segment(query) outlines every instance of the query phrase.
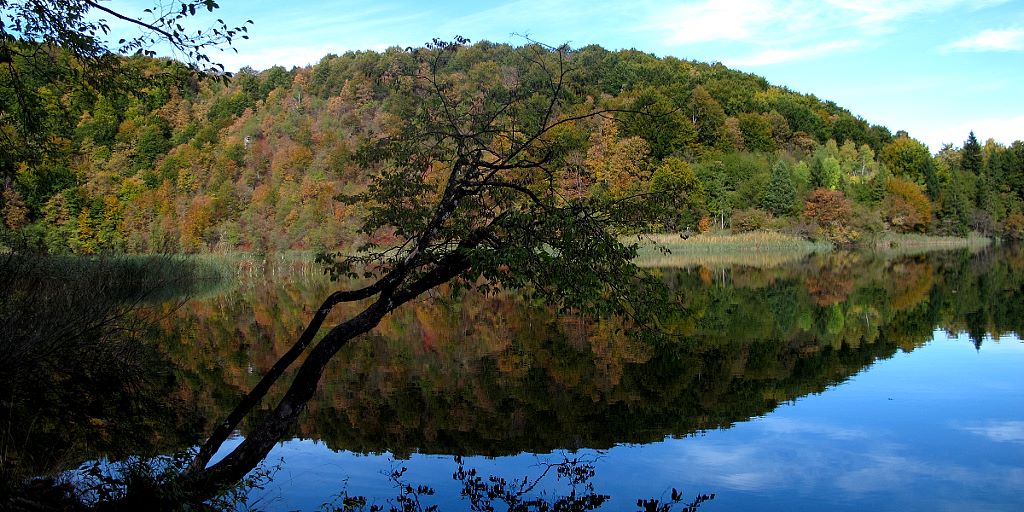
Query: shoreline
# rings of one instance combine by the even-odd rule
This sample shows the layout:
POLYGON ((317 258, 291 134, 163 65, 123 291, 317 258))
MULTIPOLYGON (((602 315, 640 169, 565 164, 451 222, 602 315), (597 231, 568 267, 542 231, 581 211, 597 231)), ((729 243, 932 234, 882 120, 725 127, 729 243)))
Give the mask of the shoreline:
POLYGON ((931 235, 886 233, 878 236, 875 241, 846 248, 838 248, 826 241, 811 241, 797 236, 771 231, 756 231, 736 234, 721 232, 694 235, 684 238, 677 234, 648 234, 630 238, 630 242, 639 238, 638 256, 634 261, 641 267, 682 267, 703 265, 716 267, 738 265, 768 268, 798 261, 811 254, 845 250, 856 252, 871 252, 888 257, 912 255, 935 251, 966 249, 976 252, 992 244, 994 240, 973 232, 965 237, 935 236, 931 235))

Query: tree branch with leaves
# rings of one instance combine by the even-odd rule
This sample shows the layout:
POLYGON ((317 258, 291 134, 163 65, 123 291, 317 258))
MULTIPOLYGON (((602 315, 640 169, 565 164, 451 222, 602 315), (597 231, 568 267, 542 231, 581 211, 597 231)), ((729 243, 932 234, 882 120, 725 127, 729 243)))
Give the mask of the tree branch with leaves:
MULTIPOLYGON (((203 28, 195 28, 202 14, 215 12, 219 5, 213 0, 156 1, 152 6, 137 13, 117 10, 95 0, 0 0, 0 150, 0 180, 10 177, 20 162, 39 162, 52 148, 55 138, 68 138, 67 129, 55 129, 52 102, 71 95, 72 90, 85 91, 92 96, 137 95, 142 88, 142 79, 126 62, 124 55, 156 56, 161 48, 177 60, 166 60, 169 75, 178 75, 182 68, 192 73, 209 74, 227 79, 232 75, 210 55, 214 51, 233 50, 238 39, 247 39, 249 21, 234 27, 220 19, 203 28), (112 33, 112 19, 141 30, 134 36, 126 36, 115 42, 108 40, 112 33)), ((66 105, 58 105, 57 110, 69 110, 66 105)))

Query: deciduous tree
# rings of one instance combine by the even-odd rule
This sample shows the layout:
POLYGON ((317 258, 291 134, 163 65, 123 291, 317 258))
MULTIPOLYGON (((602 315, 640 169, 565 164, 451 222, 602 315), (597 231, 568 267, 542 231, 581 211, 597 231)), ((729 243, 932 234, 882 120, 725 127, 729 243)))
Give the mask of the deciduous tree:
POLYGON ((700 218, 704 211, 705 199, 705 192, 702 184, 690 166, 683 160, 676 158, 668 158, 655 171, 651 179, 651 190, 660 202, 657 208, 664 210, 659 215, 662 219, 663 225, 668 229, 677 231, 686 228, 692 229, 700 218))
POLYGON ((699 143, 708 147, 716 146, 719 135, 726 118, 724 111, 721 106, 707 91, 703 86, 698 85, 692 92, 684 107, 684 112, 696 128, 699 143))
POLYGON ((883 147, 880 156, 881 161, 894 175, 910 179, 920 184, 926 183, 926 167, 931 156, 928 148, 918 141, 908 137, 904 136, 897 138, 883 147))
POLYGON ((743 113, 738 116, 740 130, 741 130, 745 147, 752 151, 771 152, 776 148, 775 141, 770 123, 765 117, 760 114, 754 113, 743 113))
POLYGON ((396 106, 398 118, 405 120, 397 134, 380 139, 374 148, 377 173, 367 190, 347 197, 347 201, 362 204, 367 212, 361 229, 366 235, 389 232, 394 243, 384 246, 368 242, 355 257, 323 256, 335 277, 365 276, 370 284, 356 290, 338 291, 326 299, 292 349, 279 360, 231 415, 219 425, 198 454, 189 473, 195 498, 201 499, 238 480, 259 463, 301 413, 312 396, 326 364, 350 339, 375 327, 385 315, 436 286, 447 282, 489 290, 496 287, 525 289, 551 303, 591 314, 618 314, 637 319, 665 300, 632 262, 637 247, 623 244, 619 237, 649 223, 641 197, 568 199, 559 190, 562 149, 551 135, 556 126, 597 115, 597 111, 573 107, 574 98, 564 84, 572 72, 567 60, 568 48, 546 49, 533 44, 517 49, 503 65, 503 81, 486 77, 476 80, 447 70, 451 60, 459 55, 464 39, 451 43, 436 41, 426 49, 412 50, 413 64, 392 76, 392 85, 414 100, 396 106), (366 300, 363 311, 328 330, 303 361, 283 397, 238 446, 217 463, 206 467, 215 451, 291 363, 309 347, 329 311, 338 303, 366 300))
POLYGON ((805 204, 804 216, 816 222, 823 230, 826 238, 838 244, 848 244, 854 242, 859 238, 859 234, 849 227, 853 212, 852 205, 842 192, 823 188, 817 188, 810 193, 805 204))
POLYGON ((888 222, 893 226, 902 231, 909 231, 914 230, 923 231, 930 223, 932 219, 932 210, 930 202, 921 186, 904 178, 894 177, 887 181, 887 189, 890 195, 882 205, 888 222))

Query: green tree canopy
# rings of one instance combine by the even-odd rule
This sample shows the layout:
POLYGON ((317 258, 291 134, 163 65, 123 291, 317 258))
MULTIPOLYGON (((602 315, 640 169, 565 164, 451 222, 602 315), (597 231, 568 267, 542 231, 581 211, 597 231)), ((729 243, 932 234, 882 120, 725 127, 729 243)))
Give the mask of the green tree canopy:
POLYGON ((962 170, 976 175, 980 173, 982 169, 982 160, 981 147, 973 131, 971 131, 961 150, 961 159, 960 166, 962 170))
POLYGON ((691 167, 683 160, 676 158, 668 158, 654 172, 651 179, 651 191, 663 206, 658 206, 662 223, 665 228, 676 231, 688 228, 695 229, 698 221, 704 211, 706 202, 705 191, 703 185, 691 167))
POLYGON ((760 200, 761 207, 777 215, 791 215, 796 209, 796 187, 793 180, 792 174, 784 161, 778 160, 773 166, 769 183, 760 200))
POLYGON ((929 150, 925 145, 914 139, 905 137, 898 137, 883 147, 880 156, 881 161, 894 175, 910 179, 920 184, 925 184, 928 163, 931 157, 929 150))

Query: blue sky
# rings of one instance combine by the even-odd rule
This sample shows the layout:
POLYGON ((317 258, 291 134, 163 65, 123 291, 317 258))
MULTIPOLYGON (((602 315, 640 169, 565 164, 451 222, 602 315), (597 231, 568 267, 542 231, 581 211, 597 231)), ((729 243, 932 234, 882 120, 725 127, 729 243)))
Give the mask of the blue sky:
MULTIPOLYGON (((809 1, 747 0, 647 1, 617 2, 593 0, 549 1, 390 1, 361 2, 330 0, 294 2, 255 0, 243 2, 223 0, 216 15, 231 22, 253 19, 249 40, 237 45, 238 52, 214 55, 231 70, 247 65, 261 70, 276 64, 288 66, 316 63, 324 54, 396 46, 418 46, 432 39, 461 35, 470 39, 521 44, 520 33, 550 44, 568 43, 575 47, 596 43, 610 49, 633 48, 658 55, 724 63, 731 67, 765 76, 770 82, 833 101, 873 123, 907 131, 937 151, 945 141, 960 146, 972 128, 982 141, 990 137, 1005 144, 1024 137, 1024 0, 843 0, 809 1)), ((139 0, 111 2, 110 7, 145 4, 139 0)))

